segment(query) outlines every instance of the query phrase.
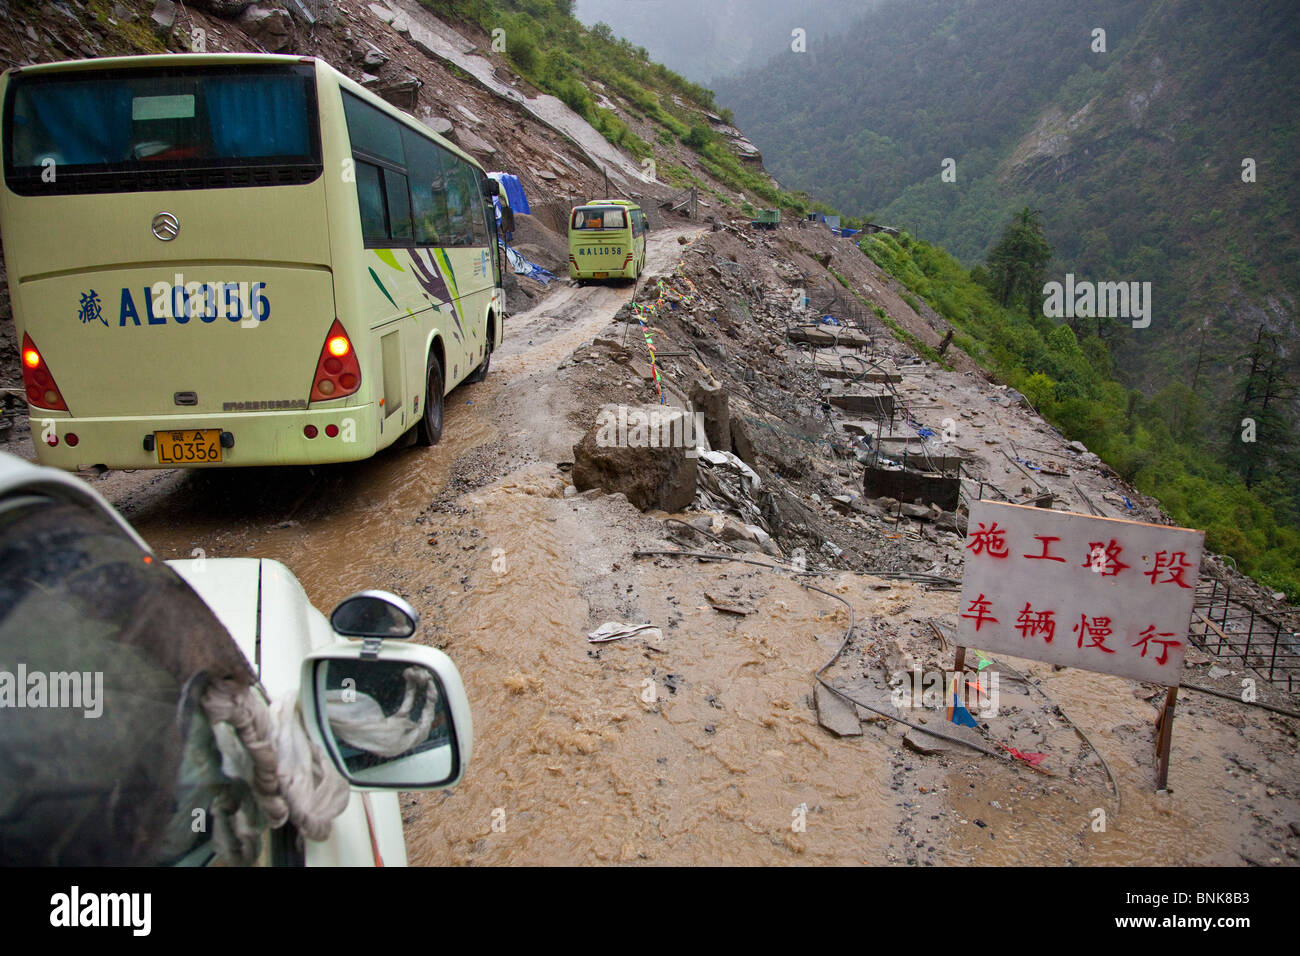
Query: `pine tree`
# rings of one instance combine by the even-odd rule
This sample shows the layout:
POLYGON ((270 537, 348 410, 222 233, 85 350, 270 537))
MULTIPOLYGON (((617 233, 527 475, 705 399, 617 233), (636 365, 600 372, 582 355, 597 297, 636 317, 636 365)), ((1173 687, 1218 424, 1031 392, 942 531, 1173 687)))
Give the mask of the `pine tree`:
POLYGON ((987 261, 990 285, 997 300, 1007 309, 1023 305, 1026 315, 1032 318, 1041 310, 1041 293, 1046 274, 1046 267, 1052 256, 1052 249, 1044 234, 1040 212, 1026 207, 1015 216, 990 254, 987 261))
POLYGON ((1249 366, 1246 376, 1239 385, 1238 415, 1232 423, 1233 439, 1242 445, 1240 454, 1229 456, 1249 488, 1275 471, 1286 459, 1288 449, 1295 444, 1294 428, 1284 413, 1283 402, 1296 394, 1296 384, 1288 380, 1282 367, 1278 339, 1261 325, 1250 352, 1241 357, 1249 366))

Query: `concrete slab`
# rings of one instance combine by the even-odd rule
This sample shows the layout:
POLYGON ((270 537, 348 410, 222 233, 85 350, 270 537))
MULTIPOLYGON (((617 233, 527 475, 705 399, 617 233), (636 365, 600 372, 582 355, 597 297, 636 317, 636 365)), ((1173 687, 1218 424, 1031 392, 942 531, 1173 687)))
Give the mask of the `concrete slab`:
POLYGON ((856 706, 833 693, 820 683, 815 684, 815 700, 819 724, 839 736, 856 736, 862 733, 856 706))

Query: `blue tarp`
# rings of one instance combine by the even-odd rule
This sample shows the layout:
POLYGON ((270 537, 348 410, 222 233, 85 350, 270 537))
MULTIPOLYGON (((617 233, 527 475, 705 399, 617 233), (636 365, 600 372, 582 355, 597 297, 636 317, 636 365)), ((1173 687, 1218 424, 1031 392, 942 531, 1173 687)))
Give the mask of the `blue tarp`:
POLYGON ((514 273, 528 277, 540 282, 544 285, 548 285, 550 281, 556 278, 554 274, 527 260, 518 252, 498 239, 500 245, 505 251, 511 268, 514 273))
POLYGON ((530 214, 531 210, 521 182, 517 176, 502 172, 489 172, 489 176, 500 183, 504 187, 509 204, 514 214, 530 214))

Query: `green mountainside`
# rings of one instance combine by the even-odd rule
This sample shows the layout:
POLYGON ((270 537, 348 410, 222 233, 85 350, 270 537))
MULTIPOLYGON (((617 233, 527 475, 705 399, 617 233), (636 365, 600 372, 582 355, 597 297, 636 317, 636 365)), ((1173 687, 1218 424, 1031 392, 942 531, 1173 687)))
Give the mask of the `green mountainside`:
MULTIPOLYGON (((1261 324, 1295 344, 1300 262, 1296 189, 1300 165, 1295 89, 1300 78, 1300 6, 1288 0, 1227 4, 1193 0, 1101 0, 1087 4, 1047 0, 1028 5, 1011 0, 913 0, 883 4, 833 41, 715 84, 719 101, 729 106, 780 181, 943 246, 970 267, 983 259, 1014 212, 1026 204, 1041 211, 1055 254, 1052 277, 1152 281, 1155 311, 1151 328, 1141 332, 1102 328, 1125 380, 1149 393, 1175 379, 1191 380, 1202 324, 1209 324, 1200 383, 1216 401, 1231 388, 1240 358, 1261 324), (940 178, 945 158, 955 159, 956 183, 940 178), (1105 29, 1106 52, 1093 52, 1095 29, 1105 29), (1254 159, 1254 182, 1242 182, 1243 159, 1254 159)), ((1300 371, 1293 346, 1287 368, 1300 371)))

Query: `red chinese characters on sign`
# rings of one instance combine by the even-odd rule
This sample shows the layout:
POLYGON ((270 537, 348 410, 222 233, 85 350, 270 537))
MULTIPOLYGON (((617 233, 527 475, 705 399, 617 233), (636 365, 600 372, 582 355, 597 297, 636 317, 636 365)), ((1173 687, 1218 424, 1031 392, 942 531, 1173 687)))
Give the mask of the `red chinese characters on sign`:
POLYGON ((1205 533, 1189 529, 981 500, 970 502, 961 600, 956 609, 959 643, 972 648, 1003 653, 1135 679, 1177 685, 1189 643, 1186 628, 1191 616, 1205 533))
POLYGON ((988 622, 997 623, 998 619, 987 614, 991 604, 982 593, 972 602, 967 611, 976 613, 964 613, 962 617, 974 620, 977 633, 984 623, 988 622))
POLYGON ((1051 610, 1034 612, 1027 601, 1017 620, 1016 629, 1020 631, 1023 638, 1042 635, 1046 644, 1050 644, 1053 639, 1055 630, 1055 611, 1051 610))
POLYGON ((1140 635, 1140 640, 1130 646, 1142 648, 1140 657, 1146 657, 1149 642, 1153 642, 1161 645, 1160 655, 1156 659, 1157 664, 1164 665, 1168 658, 1168 651, 1170 646, 1180 646, 1182 642, 1175 640, 1162 640, 1162 638, 1170 638, 1174 636, 1173 632, 1167 632, 1155 633, 1155 625, 1150 625, 1140 635))
POLYGON ((1114 649, 1105 646, 1105 639, 1113 633, 1110 617, 1093 617, 1090 624, 1087 614, 1082 614, 1080 622, 1071 629, 1079 634, 1078 647, 1082 650, 1085 646, 1083 642, 1086 637, 1090 639, 1089 648, 1095 647, 1107 653, 1115 653, 1114 649))
POLYGON ((1042 553, 1036 555, 1030 554, 1023 555, 1025 558, 1033 560, 1049 560, 1064 563, 1066 562, 1066 558, 1050 554, 1051 546, 1051 542, 1061 541, 1059 536, 1035 535, 1034 537, 1042 543, 1042 553))
POLYGON ((1182 578, 1185 572, 1192 569, 1191 565, 1187 562, 1185 553, 1180 551, 1169 553, 1162 551, 1157 551, 1153 559, 1153 568, 1143 574, 1151 579, 1151 584, 1164 583, 1174 583, 1185 589, 1192 589, 1190 585, 1182 578), (1167 576, 1162 580, 1156 580, 1163 571, 1167 576))
POLYGON ((986 528, 984 524, 980 523, 977 530, 971 533, 971 541, 965 546, 975 554, 986 553, 989 557, 1000 558, 1006 558, 1009 554, 1005 538, 1006 530, 998 528, 997 522, 993 522, 991 527, 986 528))
POLYGON ((1119 555, 1123 550, 1113 537, 1105 546, 1101 541, 1089 543, 1089 551, 1085 558, 1082 567, 1091 569, 1102 576, 1115 576, 1131 566, 1119 561, 1119 555))

